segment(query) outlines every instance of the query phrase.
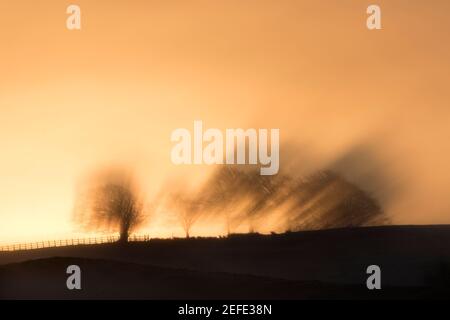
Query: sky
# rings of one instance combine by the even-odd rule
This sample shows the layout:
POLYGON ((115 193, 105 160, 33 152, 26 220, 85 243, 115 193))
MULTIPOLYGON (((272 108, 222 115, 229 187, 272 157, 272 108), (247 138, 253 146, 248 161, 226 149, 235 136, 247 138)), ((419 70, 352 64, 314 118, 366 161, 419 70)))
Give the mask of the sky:
MULTIPOLYGON (((111 1, 1 0, 0 6, 0 243, 70 238, 80 233, 72 219, 77 181, 89 170, 111 164, 124 164, 134 167, 147 194, 152 195, 169 177, 182 176, 193 184, 210 169, 203 166, 175 166, 170 159, 170 133, 177 128, 192 128, 194 120, 201 120, 207 128, 279 128, 281 139, 294 145, 299 170, 306 172, 326 167, 335 167, 346 177, 377 196, 394 224, 417 224, 450 223, 450 143, 450 89, 449 1, 401 0, 377 1, 382 13, 382 30, 368 30, 366 8, 373 2, 356 0, 303 1, 299 0, 223 0, 211 1, 151 0, 111 1), (68 30, 66 9, 71 3, 81 7, 81 30, 68 30)), ((155 216, 141 231, 157 236, 182 235, 182 227, 155 216)), ((193 230, 194 234, 218 234, 221 227, 210 224, 193 230)))

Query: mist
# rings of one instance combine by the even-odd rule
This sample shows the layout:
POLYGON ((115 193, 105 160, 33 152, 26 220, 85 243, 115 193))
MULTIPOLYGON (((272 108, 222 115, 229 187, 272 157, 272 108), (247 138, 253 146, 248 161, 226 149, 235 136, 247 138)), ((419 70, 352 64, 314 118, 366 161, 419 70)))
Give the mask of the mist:
MULTIPOLYGON (((135 169, 143 192, 151 199, 160 195, 166 184, 181 180, 189 190, 199 190, 217 168, 208 166, 176 166, 170 160, 170 133, 179 128, 190 128, 194 120, 202 120, 207 128, 280 128, 280 175, 298 179, 326 171, 360 189, 377 202, 391 224, 423 224, 450 223, 450 165, 450 125, 450 89, 450 44, 447 40, 450 30, 449 1, 434 1, 432 5, 402 0, 377 2, 383 9, 383 30, 371 33, 365 26, 367 4, 359 1, 328 1, 324 2, 271 0, 241 3, 225 1, 184 3, 150 2, 97 1, 82 4, 87 18, 79 33, 68 33, 64 21, 66 5, 45 1, 31 11, 23 9, 35 4, 28 0, 18 0, 7 4, 0 12, 0 38, 4 39, 5 49, 0 52, 0 130, 2 154, 0 161, 0 240, 7 242, 68 238, 79 231, 72 219, 78 178, 89 170, 117 164, 135 169)), ((163 237, 184 236, 184 230, 163 205, 137 232, 163 237)), ((190 235, 227 234, 225 224, 206 217, 195 221, 190 235)), ((283 226, 275 227, 277 216, 270 216, 266 229, 256 221, 253 229, 267 232, 287 229, 283 226)), ((237 232, 249 232, 248 222, 230 228, 237 232)))

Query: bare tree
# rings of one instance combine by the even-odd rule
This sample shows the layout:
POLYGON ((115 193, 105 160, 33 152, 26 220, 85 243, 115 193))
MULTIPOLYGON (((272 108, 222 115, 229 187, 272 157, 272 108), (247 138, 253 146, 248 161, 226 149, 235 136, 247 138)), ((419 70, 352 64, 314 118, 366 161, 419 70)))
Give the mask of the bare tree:
POLYGON ((291 214, 287 222, 289 226, 295 229, 320 229, 353 227, 374 224, 383 224, 387 222, 387 218, 376 199, 355 185, 349 182, 337 174, 330 171, 322 171, 305 178, 295 184, 292 189, 292 204, 289 210, 291 214))
POLYGON ((248 223, 250 232, 254 232, 256 222, 261 219, 264 214, 270 214, 284 199, 286 191, 287 177, 280 174, 275 176, 261 176, 258 168, 240 168, 236 166, 222 166, 214 172, 203 188, 203 192, 208 211, 211 214, 223 215, 225 219, 227 233, 229 234, 242 223, 248 223))
POLYGON ((75 210, 75 215, 76 221, 86 229, 91 230, 117 230, 120 234, 119 242, 127 242, 129 237, 130 232, 140 225, 144 220, 143 206, 138 194, 138 190, 131 177, 127 172, 120 170, 112 170, 92 176, 87 185, 83 187, 84 192, 80 192, 75 210))
POLYGON ((320 229, 359 226, 386 223, 387 218, 377 201, 370 195, 332 171, 319 171, 314 174, 300 178, 292 177, 282 173, 274 176, 261 176, 258 170, 246 169, 241 169, 234 167, 222 167, 213 174, 204 187, 204 200, 210 213, 224 214, 229 234, 232 225, 235 227, 242 223, 248 223, 250 233, 255 229, 257 223, 264 223, 265 218, 277 211, 284 214, 285 228, 290 230, 313 229, 320 229))
POLYGON ((208 211, 207 214, 216 214, 223 215, 225 220, 225 224, 227 235, 230 235, 234 228, 234 217, 239 214, 240 206, 247 193, 246 187, 242 180, 244 174, 232 166, 221 166, 215 171, 210 179, 206 183, 203 188, 205 210, 208 211))
POLYGON ((189 238, 191 229, 194 224, 198 219, 202 212, 202 202, 199 198, 194 195, 188 194, 184 192, 177 192, 171 194, 170 199, 170 209, 175 212, 180 223, 185 233, 186 238, 189 238))

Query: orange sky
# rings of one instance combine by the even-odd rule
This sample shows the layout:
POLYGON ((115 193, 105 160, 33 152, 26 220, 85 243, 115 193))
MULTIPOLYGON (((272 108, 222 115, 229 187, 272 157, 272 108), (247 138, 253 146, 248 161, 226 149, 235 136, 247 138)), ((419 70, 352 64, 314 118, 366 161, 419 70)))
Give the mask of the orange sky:
MULTIPOLYGON (((357 145, 369 144, 390 181, 402 185, 402 192, 383 205, 395 223, 450 223, 450 201, 449 197, 450 159, 450 89, 449 2, 416 0, 376 1, 381 6, 383 30, 369 31, 366 27, 366 8, 372 1, 346 0, 308 1, 293 0, 141 1, 94 1, 16 0, 0 2, 0 222, 0 242, 22 241, 71 237, 76 231, 71 218, 76 181, 88 170, 108 163, 126 163, 135 166, 150 194, 170 175, 185 174, 194 179, 205 172, 205 167, 175 167, 170 161, 170 132, 179 127, 192 128, 193 120, 203 120, 205 127, 228 128, 281 128, 281 138, 305 147, 304 151, 317 168, 331 163, 357 145), (79 4, 82 14, 82 31, 66 30, 66 7, 72 3, 79 4)), ((165 223, 163 217, 157 217, 143 231, 158 235, 183 234, 180 227, 165 223)), ((198 227, 197 234, 221 232, 218 226, 198 227)))

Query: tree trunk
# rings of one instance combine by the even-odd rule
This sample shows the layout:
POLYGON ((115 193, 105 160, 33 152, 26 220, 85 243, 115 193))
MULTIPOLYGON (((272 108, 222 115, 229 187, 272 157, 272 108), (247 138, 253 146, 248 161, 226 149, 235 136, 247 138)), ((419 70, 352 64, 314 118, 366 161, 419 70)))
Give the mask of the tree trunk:
POLYGON ((124 243, 128 242, 129 235, 128 230, 127 228, 122 228, 120 232, 120 237, 118 241, 122 243, 124 243))

